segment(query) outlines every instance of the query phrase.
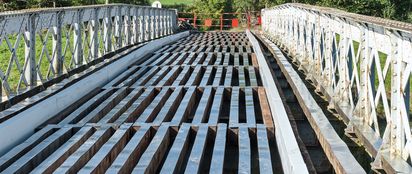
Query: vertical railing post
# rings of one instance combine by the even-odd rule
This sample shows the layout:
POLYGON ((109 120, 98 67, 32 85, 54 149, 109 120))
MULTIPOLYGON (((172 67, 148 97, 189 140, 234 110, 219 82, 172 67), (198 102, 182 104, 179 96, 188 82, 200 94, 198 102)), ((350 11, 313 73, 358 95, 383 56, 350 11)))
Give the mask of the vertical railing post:
POLYGON ((64 57, 62 55, 62 30, 61 32, 62 26, 62 13, 64 12, 56 12, 54 20, 53 32, 52 51, 53 57, 52 55, 53 65, 55 75, 60 75, 62 74, 63 64, 64 60, 63 59, 64 57))
POLYGON ((122 6, 117 6, 115 20, 115 39, 116 49, 117 49, 121 48, 122 44, 122 19, 121 14, 122 6))
POLYGON ((390 39, 391 44, 391 48, 389 58, 392 58, 391 65, 392 72, 389 71, 391 78, 391 89, 390 94, 391 108, 390 121, 388 120, 390 131, 390 142, 389 140, 390 152, 392 154, 398 154, 405 157, 405 161, 407 158, 406 154, 410 152, 406 151, 403 151, 403 147, 405 144, 405 137, 403 132, 405 127, 403 121, 408 122, 405 124, 409 124, 408 120, 402 120, 403 115, 401 114, 404 103, 403 96, 406 91, 411 89, 402 89, 402 77, 407 75, 404 75, 402 70, 404 69, 403 65, 401 44, 402 44, 402 39, 400 35, 395 31, 387 31, 390 39))
POLYGON ((160 11, 160 37, 163 37, 165 35, 164 30, 164 19, 165 11, 166 10, 162 9, 160 11))
POLYGON ((361 32, 361 40, 359 44, 360 54, 359 60, 360 66, 360 73, 359 77, 361 87, 360 88, 360 95, 358 112, 353 116, 356 116, 364 121, 367 121, 361 116, 369 116, 371 111, 370 104, 370 100, 368 96, 368 88, 369 64, 369 46, 368 31, 367 27, 362 24, 358 24, 361 32))
POLYGON ((149 10, 148 8, 144 8, 144 14, 143 12, 144 18, 145 27, 144 31, 145 35, 144 33, 144 40, 146 41, 150 40, 150 35, 149 30, 150 22, 149 18, 150 18, 149 14, 149 10))
POLYGON ((154 17, 155 19, 154 10, 155 12, 154 8, 149 8, 150 10, 149 14, 150 16, 150 40, 153 40, 155 35, 155 27, 154 29, 155 24, 154 17))
POLYGON ((124 28, 123 26, 124 30, 125 38, 123 45, 123 46, 127 46, 130 45, 131 41, 131 21, 130 12, 130 8, 129 6, 125 6, 123 10, 125 11, 124 22, 124 28))
POLYGON ((104 19, 103 27, 104 44, 104 48, 105 52, 111 52, 112 50, 112 17, 111 10, 112 12, 112 7, 108 6, 110 7, 107 7, 106 15, 104 19))
POLYGON ((171 19, 171 24, 170 28, 171 28, 170 34, 172 34, 176 32, 177 26, 177 14, 178 16, 177 12, 178 13, 176 9, 172 10, 171 9, 171 14, 170 21, 171 19))
POLYGON ((75 16, 74 22, 73 38, 73 48, 74 52, 73 56, 75 67, 79 67, 83 62, 83 57, 82 38, 82 25, 81 27, 82 20, 82 16, 83 10, 79 9, 81 10, 78 10, 75 16))
POLYGON ((155 27, 154 32, 154 38, 158 38, 160 34, 159 33, 159 9, 157 8, 152 9, 154 10, 154 29, 155 27))
POLYGON ((35 37, 36 29, 36 20, 37 14, 35 13, 30 15, 27 24, 27 29, 25 32, 25 36, 27 40, 25 42, 25 62, 27 63, 24 74, 26 80, 27 80, 29 88, 35 86, 37 83, 36 62, 35 58, 36 54, 35 44, 36 38, 35 37))
MULTIPOLYGON (((93 19, 89 22, 91 22, 90 29, 90 44, 91 46, 90 51, 91 55, 90 57, 92 60, 96 59, 99 55, 99 49, 98 51, 99 45, 98 36, 99 28, 98 11, 99 10, 98 8, 94 8, 92 14, 93 12, 93 19)), ((90 59, 89 61, 91 61, 90 59)))
POLYGON ((172 12, 171 10, 167 10, 166 17, 166 34, 169 35, 171 34, 171 18, 172 12))
POLYGON ((144 9, 143 7, 139 7, 138 10, 138 18, 139 22, 138 20, 139 26, 139 43, 144 42, 145 40, 145 23, 144 19, 145 21, 144 14, 144 9))
POLYGON ((139 22, 138 7, 132 7, 131 11, 132 27, 132 42, 133 44, 137 44, 139 41, 139 24, 138 24, 139 22))

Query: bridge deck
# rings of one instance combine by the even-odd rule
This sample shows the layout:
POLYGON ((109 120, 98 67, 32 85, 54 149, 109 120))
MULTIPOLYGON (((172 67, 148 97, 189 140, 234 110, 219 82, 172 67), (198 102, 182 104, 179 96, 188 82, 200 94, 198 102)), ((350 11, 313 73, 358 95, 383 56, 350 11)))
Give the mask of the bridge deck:
POLYGON ((259 64, 251 44, 245 33, 196 33, 165 46, 141 60, 129 65, 126 71, 122 72, 108 83, 94 90, 47 121, 32 136, 0 158, 0 171, 7 173, 46 172, 79 172, 83 173, 122 172, 150 173, 157 172, 166 173, 175 172, 179 173, 184 171, 188 173, 255 172, 270 173, 282 170, 275 139, 273 118, 259 69, 259 64))

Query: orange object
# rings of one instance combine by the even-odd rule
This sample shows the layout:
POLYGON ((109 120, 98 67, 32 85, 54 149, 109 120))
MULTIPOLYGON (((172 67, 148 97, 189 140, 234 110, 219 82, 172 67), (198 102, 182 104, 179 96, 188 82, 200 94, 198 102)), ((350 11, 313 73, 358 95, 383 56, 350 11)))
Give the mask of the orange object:
POLYGON ((262 23, 262 19, 260 15, 258 18, 258 25, 261 25, 262 23))
POLYGON ((205 26, 208 27, 212 26, 212 19, 205 19, 205 26))
POLYGON ((238 19, 232 19, 232 27, 238 27, 239 24, 238 19))

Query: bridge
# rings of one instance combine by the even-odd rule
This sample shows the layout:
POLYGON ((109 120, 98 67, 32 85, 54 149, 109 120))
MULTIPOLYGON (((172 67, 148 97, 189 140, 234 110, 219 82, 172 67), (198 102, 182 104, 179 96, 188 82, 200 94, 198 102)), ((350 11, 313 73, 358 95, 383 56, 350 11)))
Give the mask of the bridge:
POLYGON ((261 10, 262 26, 241 32, 214 31, 210 32, 185 31, 178 28, 177 10, 122 4, 75 7, 25 10, 0 13, 0 76, 1 80, 0 127, 0 173, 298 173, 412 173, 411 161, 412 145, 410 124, 411 106, 412 24, 349 13, 335 9, 299 4, 286 4, 261 10))

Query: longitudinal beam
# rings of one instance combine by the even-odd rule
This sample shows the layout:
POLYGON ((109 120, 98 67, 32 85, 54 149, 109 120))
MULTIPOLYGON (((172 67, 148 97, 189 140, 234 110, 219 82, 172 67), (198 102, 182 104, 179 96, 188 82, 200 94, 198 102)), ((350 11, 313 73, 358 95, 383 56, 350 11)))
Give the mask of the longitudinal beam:
POLYGON ((267 89, 266 93, 272 114, 274 122, 276 142, 278 147, 283 169, 285 173, 292 173, 301 174, 308 173, 308 170, 301 153, 290 124, 286 111, 270 71, 269 67, 266 62, 263 53, 257 40, 249 30, 246 32, 255 52, 259 65, 259 69, 262 79, 263 86, 267 89))
POLYGON ((317 136, 322 147, 325 151, 328 158, 337 173, 348 173, 359 174, 366 173, 354 157, 345 143, 341 139, 325 115, 322 110, 313 97, 298 74, 293 68, 281 51, 277 46, 265 38, 262 39, 267 45, 272 53, 275 54, 275 58, 278 63, 280 68, 284 73, 286 78, 291 86, 294 93, 297 97, 298 101, 304 110, 305 115, 306 115, 309 122, 314 129, 317 136))

